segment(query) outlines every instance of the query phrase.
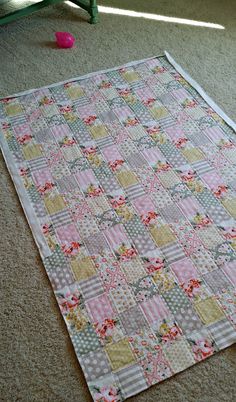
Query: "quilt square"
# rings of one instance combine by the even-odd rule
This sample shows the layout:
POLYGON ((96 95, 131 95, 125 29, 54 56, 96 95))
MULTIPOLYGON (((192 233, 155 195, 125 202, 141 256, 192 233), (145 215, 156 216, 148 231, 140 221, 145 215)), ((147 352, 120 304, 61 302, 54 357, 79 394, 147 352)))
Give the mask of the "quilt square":
POLYGON ((105 347, 105 350, 111 363, 112 370, 115 371, 119 370, 128 365, 132 365, 132 364, 136 363, 136 361, 131 349, 127 338, 125 338, 115 343, 109 345, 105 347))
POLYGON ((164 354, 169 362, 170 366, 174 373, 177 373, 184 370, 190 366, 194 364, 194 358, 193 354, 190 349, 190 347, 187 341, 183 338, 184 339, 177 340, 173 343, 169 344, 169 345, 164 347, 164 354))
POLYGON ((209 298, 204 300, 202 300, 194 303, 194 306, 199 316, 204 324, 208 325, 215 322, 219 321, 225 317, 223 311, 220 307, 216 300, 212 297, 209 298))
POLYGON ((115 373, 115 378, 117 378, 117 382, 119 383, 122 390, 122 394, 123 394, 125 398, 127 398, 140 392, 146 389, 147 388, 147 384, 144 377, 143 372, 139 366, 134 364, 134 365, 124 368, 120 370, 115 373))
POLYGON ((90 381, 94 380, 111 372, 111 367, 108 359, 102 349, 98 349, 95 351, 93 351, 87 354, 82 357, 80 357, 80 363, 83 369, 85 376, 88 381, 90 381))
POLYGON ((82 356, 87 354, 88 353, 97 349, 101 346, 98 338, 92 326, 87 326, 84 330, 72 335, 72 340, 77 356, 82 356))
POLYGON ((96 274, 96 269, 92 259, 90 259, 92 258, 88 256, 86 257, 85 257, 77 259, 73 259, 71 262, 71 267, 75 277, 77 281, 79 281, 87 279, 92 276, 96 274))
POLYGON ((156 295, 152 298, 148 300, 141 303, 140 306, 146 318, 151 325, 157 321, 161 319, 163 319, 170 314, 170 310, 169 310, 167 305, 161 296, 156 295))
POLYGON ((172 375, 173 374, 173 370, 171 369, 170 364, 163 352, 161 348, 160 347, 156 350, 155 354, 151 354, 151 352, 145 359, 141 360, 140 364, 144 372, 145 377, 148 384, 150 386, 166 379, 172 375))
POLYGON ((162 247, 167 245, 168 244, 173 242, 176 240, 175 236, 168 225, 162 225, 164 226, 156 227, 155 226, 150 228, 150 231, 153 238, 158 247, 162 247))
POLYGON ((236 333, 235 328, 231 325, 229 321, 225 319, 221 320, 208 326, 208 329, 212 336, 218 348, 221 350, 231 345, 236 342, 236 333))
POLYGON ((141 328, 143 328, 148 325, 148 324, 142 312, 139 307, 140 306, 135 306, 131 308, 120 314, 121 321, 123 325, 125 331, 127 335, 131 335, 137 331, 141 328))

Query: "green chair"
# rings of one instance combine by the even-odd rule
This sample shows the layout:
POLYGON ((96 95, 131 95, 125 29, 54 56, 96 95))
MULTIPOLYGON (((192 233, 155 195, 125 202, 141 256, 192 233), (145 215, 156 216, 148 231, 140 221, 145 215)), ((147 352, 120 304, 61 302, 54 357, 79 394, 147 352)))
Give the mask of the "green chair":
MULTIPOLYGON (((31 5, 26 7, 12 12, 0 17, 0 25, 6 24, 15 20, 21 17, 26 16, 47 6, 56 4, 61 2, 64 0, 42 0, 42 1, 31 5)), ((98 17, 98 10, 96 2, 96 0, 71 0, 73 3, 84 9, 89 13, 90 17, 90 23, 94 25, 97 21, 98 17)))

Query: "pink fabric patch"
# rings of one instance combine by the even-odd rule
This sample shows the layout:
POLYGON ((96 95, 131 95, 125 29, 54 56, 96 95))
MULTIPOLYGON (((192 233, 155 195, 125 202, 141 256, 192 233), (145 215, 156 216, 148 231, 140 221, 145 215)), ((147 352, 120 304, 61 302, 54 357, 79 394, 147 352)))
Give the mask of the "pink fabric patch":
POLYGON ((171 265, 171 269, 174 273, 178 279, 179 282, 182 283, 187 281, 191 279, 195 279, 199 277, 198 272, 190 259, 186 258, 172 264, 171 265))
POLYGON ((116 249, 117 247, 123 243, 127 245, 128 243, 129 245, 129 240, 122 226, 123 225, 118 224, 106 230, 105 231, 105 235, 109 244, 112 249, 116 249))
POLYGON ((185 100, 186 98, 190 99, 191 97, 191 95, 184 89, 179 89, 174 91, 173 90, 172 94, 177 100, 181 102, 185 100))
POLYGON ((141 100, 144 101, 148 100, 149 99, 155 99, 155 97, 153 93, 149 88, 145 87, 145 88, 138 89, 136 92, 136 93, 141 100))
POLYGON ((89 170, 82 171, 78 173, 75 174, 75 176, 79 184, 83 190, 86 190, 89 185, 91 184, 96 186, 98 185, 97 180, 92 170, 93 169, 87 169, 89 170))
POLYGON ((165 159, 163 155, 157 147, 154 147, 147 150, 143 150, 142 153, 144 157, 150 165, 156 164, 159 161, 164 161, 165 159))
POLYGON ((31 129, 29 125, 27 124, 23 124, 21 125, 13 127, 15 128, 13 129, 16 135, 17 136, 21 136, 25 134, 31 134, 31 129))
POLYGON ((141 303, 141 307, 149 323, 151 324, 159 320, 167 317, 170 313, 166 305, 160 296, 154 296, 153 298, 141 303))
POLYGON ((90 104, 87 104, 89 105, 78 107, 77 110, 78 114, 82 119, 93 115, 93 116, 96 115, 96 111, 94 106, 90 104))
POLYGON ((186 137, 181 126, 177 126, 176 124, 176 126, 165 129, 165 130, 168 135, 172 140, 176 140, 180 138, 186 137))
POLYGON ((74 224, 70 224, 57 228, 56 231, 57 235, 61 243, 62 244, 66 244, 72 242, 78 242, 80 241, 80 237, 78 232, 74 224))
POLYGON ((140 215, 147 213, 151 211, 155 211, 156 208, 155 207, 150 197, 146 196, 143 196, 138 198, 133 201, 133 204, 140 215))
POLYGON ((90 314, 92 317, 94 322, 97 322, 105 320, 104 319, 113 317, 114 315, 115 314, 109 299, 107 295, 104 294, 102 295, 94 298, 85 303, 88 308, 89 308, 90 314))
POLYGON ((188 197, 178 203, 179 208, 181 209, 186 217, 190 218, 196 215, 197 212, 201 212, 202 211, 202 207, 194 197, 188 197))
POLYGON ((215 190, 218 186, 222 185, 223 181, 223 179, 215 172, 208 172, 210 173, 206 173, 200 176, 204 180, 211 190, 215 190))
POLYGON ((108 162, 112 162, 116 160, 123 160, 123 158, 119 152, 118 151, 117 146, 111 146, 104 148, 102 152, 105 158, 108 162))
POLYGON ((120 120, 126 120, 128 117, 133 115, 133 114, 129 107, 119 107, 121 108, 116 108, 114 111, 117 116, 120 120))
POLYGON ((51 131, 56 140, 64 138, 66 136, 72 135, 71 134, 71 132, 68 126, 69 125, 63 124, 61 125, 57 125, 59 126, 53 127, 52 126, 51 131))
POLYGON ((32 172, 32 174, 34 181, 36 185, 37 186, 41 186, 45 185, 46 182, 48 182, 52 183, 53 181, 52 175, 50 173, 49 169, 42 169, 35 172, 32 172))
POLYGON ((217 142, 223 139, 226 140, 227 140, 227 138, 224 134, 224 133, 220 128, 215 126, 215 127, 206 128, 205 133, 212 142, 217 142))
POLYGON ((233 261, 226 264, 222 267, 223 270, 229 278, 234 285, 235 287, 236 285, 236 261, 233 261))

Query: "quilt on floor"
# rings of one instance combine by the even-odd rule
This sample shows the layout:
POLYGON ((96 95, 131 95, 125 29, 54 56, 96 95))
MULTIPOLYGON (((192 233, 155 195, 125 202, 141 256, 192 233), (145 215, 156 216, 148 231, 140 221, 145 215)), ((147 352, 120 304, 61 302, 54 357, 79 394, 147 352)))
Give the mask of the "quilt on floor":
POLYGON ((41 255, 93 398, 97 402, 121 401, 179 372, 235 342, 236 310, 236 142, 235 133, 168 61, 166 57, 157 57, 129 66, 39 90, 12 98, 2 99, 0 103, 0 115, 2 142, 7 150, 5 156, 8 166, 16 170, 13 179, 27 194, 23 201, 27 214, 27 204, 31 209, 28 215, 33 231, 46 245, 47 253, 41 250, 41 255))

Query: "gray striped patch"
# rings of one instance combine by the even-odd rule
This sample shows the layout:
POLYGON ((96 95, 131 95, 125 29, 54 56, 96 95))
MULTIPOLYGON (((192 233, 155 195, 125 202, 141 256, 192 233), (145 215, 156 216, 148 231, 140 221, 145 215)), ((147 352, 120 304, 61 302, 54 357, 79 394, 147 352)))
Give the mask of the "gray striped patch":
POLYGON ((17 115, 19 116, 14 116, 10 117, 10 121, 12 126, 17 125, 23 124, 27 123, 27 120, 25 115, 17 115))
POLYGON ((164 118, 159 121, 159 126, 160 124, 161 129, 165 130, 166 129, 172 127, 176 124, 175 120, 171 117, 166 117, 164 118))
POLYGON ((63 210, 55 214, 51 215, 52 225, 53 223, 54 228, 57 228, 65 225, 68 224, 72 223, 72 220, 70 215, 68 211, 67 210, 63 210))
POLYGON ((145 192, 143 188, 140 184, 134 184, 136 185, 129 186, 129 187, 125 189, 127 195, 131 201, 143 195, 145 195, 145 192))
POLYGON ((168 263, 172 263, 181 259, 185 258, 186 256, 182 248, 180 248, 180 244, 178 242, 174 242, 164 247, 161 247, 161 250, 166 258, 168 263))
POLYGON ((101 149, 109 146, 114 145, 114 141, 112 137, 111 136, 107 136, 99 139, 96 139, 96 142, 99 148, 101 149))
POLYGON ((236 342, 236 331, 227 319, 225 319, 208 326, 209 330, 218 347, 220 350, 225 348, 231 345, 236 342))
POLYGON ((196 163, 194 163, 192 164, 193 170, 194 170, 200 175, 206 173, 210 171, 214 171, 214 169, 212 167, 207 161, 204 160, 196 163))
POLYGON ((85 97, 80 97, 79 99, 73 100, 73 105, 77 107, 79 107, 84 106, 89 104, 90 102, 89 98, 85 97))
POLYGON ((48 168, 47 162, 45 158, 41 157, 39 158, 38 158, 31 160, 28 161, 29 169, 30 167, 31 172, 40 170, 41 169, 48 168))
POLYGON ((80 282, 80 287, 85 300, 87 300, 91 298, 93 298, 105 292, 104 291, 102 284, 102 283, 99 276, 97 275, 95 275, 86 280, 80 282))
POLYGON ((122 394, 123 394, 125 398, 127 398, 136 394, 144 390, 148 387, 146 382, 141 368, 137 365, 133 365, 133 366, 128 367, 121 370, 116 373, 115 376, 117 378, 121 388, 122 394))

